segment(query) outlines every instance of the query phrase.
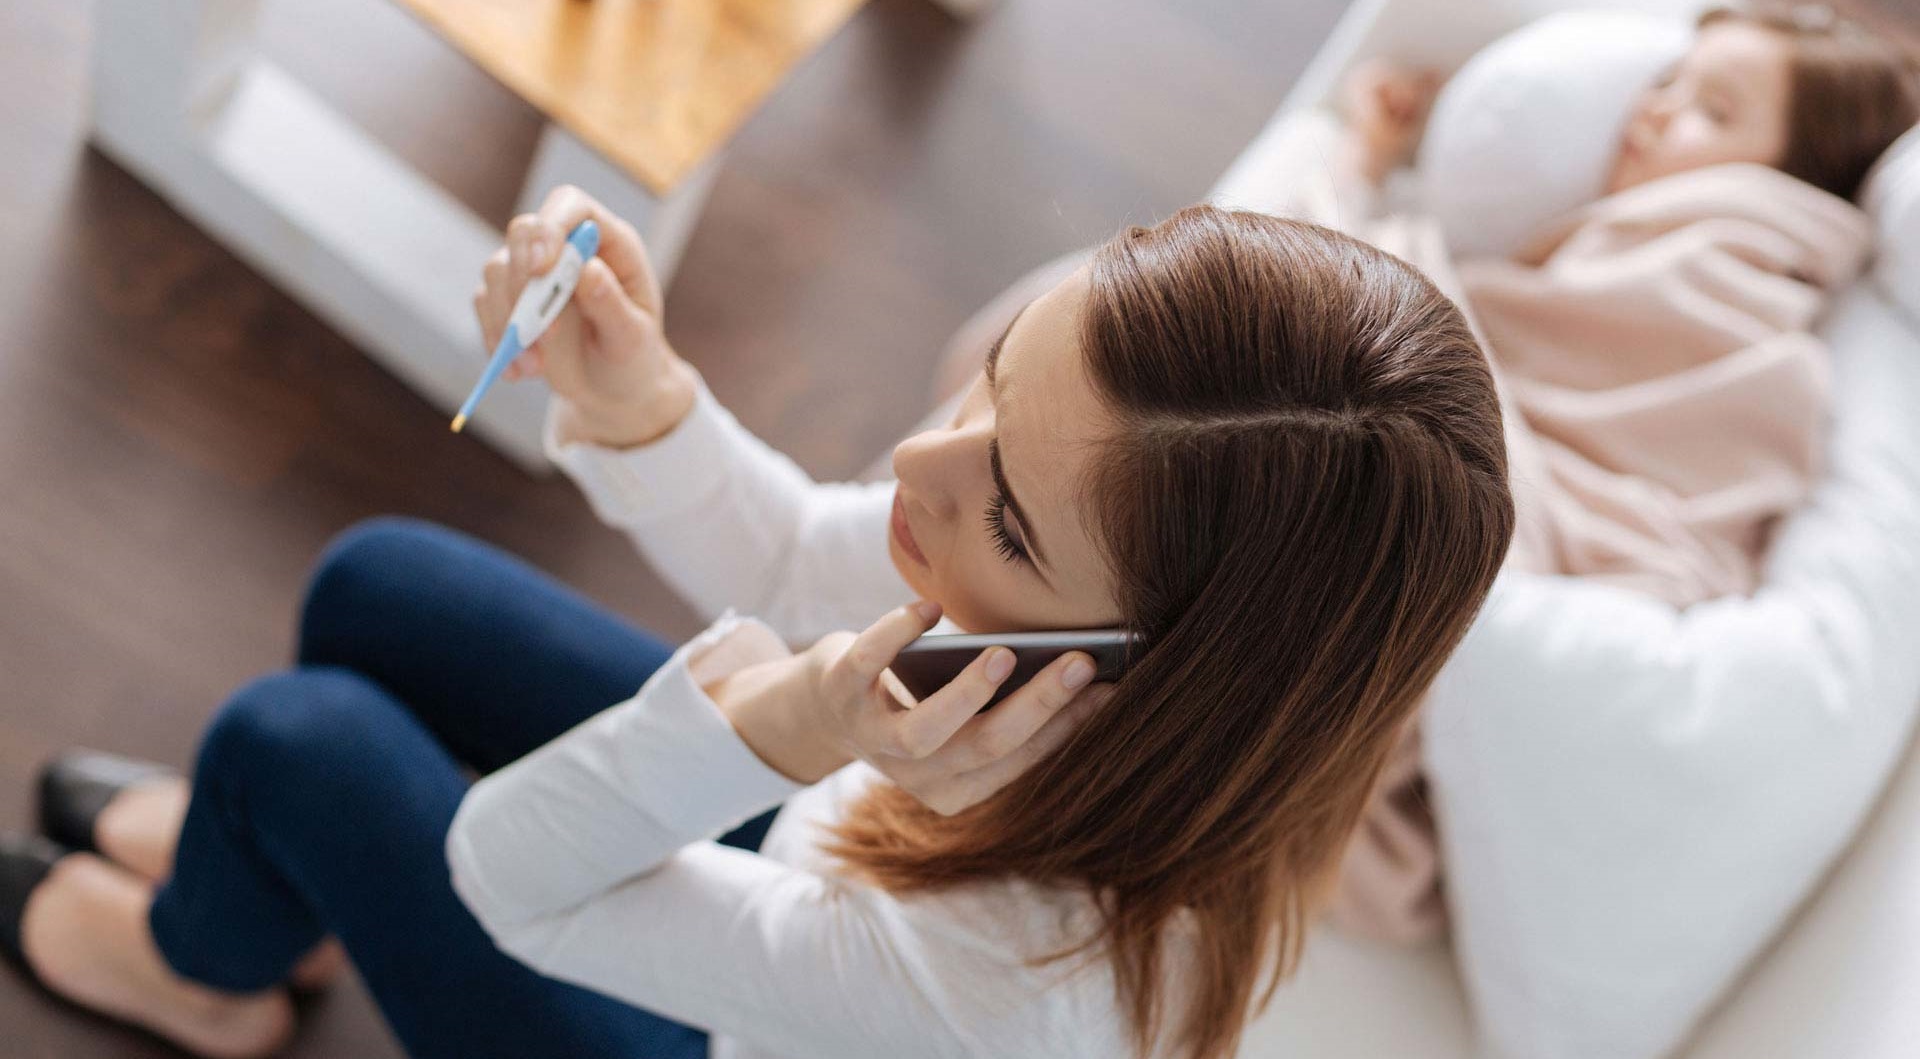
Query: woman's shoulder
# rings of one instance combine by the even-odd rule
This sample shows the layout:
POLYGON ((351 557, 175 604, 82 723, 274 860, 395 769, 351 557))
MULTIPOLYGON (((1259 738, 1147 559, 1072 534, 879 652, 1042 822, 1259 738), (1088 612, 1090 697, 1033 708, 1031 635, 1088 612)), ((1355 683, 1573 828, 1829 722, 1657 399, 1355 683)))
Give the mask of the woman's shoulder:
MULTIPOLYGON (((958 944, 997 951, 1015 949, 1055 950, 1083 939, 1099 928, 1100 916, 1096 902, 1082 888, 1051 885, 1011 876, 933 890, 894 895, 862 883, 850 885, 856 890, 889 903, 913 930, 933 933, 958 944)), ((873 784, 892 782, 872 767, 857 760, 791 797, 781 808, 760 849, 763 855, 822 876, 845 877, 840 863, 822 848, 827 828, 844 817, 847 807, 873 784)))
MULTIPOLYGON (((1097 942, 1103 919, 1099 904, 1085 887, 1048 884, 1012 875, 935 890, 896 894, 845 875, 819 845, 823 827, 841 818, 845 806, 874 783, 892 782, 866 764, 857 761, 791 798, 776 819, 761 852, 836 881, 835 898, 856 905, 868 928, 888 936, 916 990, 967 1024, 983 1044, 1005 1044, 1015 1055, 1041 1039, 1059 1044, 1043 1054, 1098 1056, 1121 1054, 1130 1047, 1127 1018, 1118 1005, 1113 969, 1104 946, 1097 942), (1057 961, 1045 957, 1078 949, 1057 961)), ((1163 966, 1168 982, 1183 981, 1193 953, 1194 923, 1184 914, 1171 922, 1163 940, 1163 966)))
MULTIPOLYGON (((865 762, 856 761, 787 799, 761 845, 762 855, 820 876, 843 880, 843 895, 884 907, 886 916, 898 917, 898 927, 1002 959, 1025 959, 1074 947, 1099 933, 1104 921, 1100 903, 1087 887, 1045 883, 1017 876, 980 880, 941 889, 898 894, 847 877, 842 865, 822 847, 828 826, 844 818, 847 808, 873 784, 893 782, 865 762)), ((1185 909, 1168 921, 1164 940, 1171 960, 1196 937, 1197 921, 1185 909)))

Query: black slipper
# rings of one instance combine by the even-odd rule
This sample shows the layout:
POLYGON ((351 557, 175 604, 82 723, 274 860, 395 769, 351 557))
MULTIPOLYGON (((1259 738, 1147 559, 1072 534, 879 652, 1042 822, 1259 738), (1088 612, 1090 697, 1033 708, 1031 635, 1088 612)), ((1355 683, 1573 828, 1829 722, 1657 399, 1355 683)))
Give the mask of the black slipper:
POLYGON ((31 975, 32 970, 24 955, 20 935, 22 917, 29 898, 59 860, 70 851, 43 837, 20 835, 0 835, 0 951, 15 961, 31 975))
POLYGON ((21 936, 22 921, 26 907, 34 892, 47 878, 61 859, 74 852, 42 836, 0 833, 0 955, 16 964, 28 981, 45 992, 55 1003, 89 1017, 103 1019, 157 1040, 165 1040, 148 1027, 122 1021, 76 1001, 50 986, 26 958, 21 936))
POLYGON ((39 786, 39 820, 41 833, 72 850, 98 852, 94 829, 98 817, 111 800, 128 787, 156 778, 178 776, 175 771, 159 764, 96 751, 77 749, 62 754, 42 770, 39 786))

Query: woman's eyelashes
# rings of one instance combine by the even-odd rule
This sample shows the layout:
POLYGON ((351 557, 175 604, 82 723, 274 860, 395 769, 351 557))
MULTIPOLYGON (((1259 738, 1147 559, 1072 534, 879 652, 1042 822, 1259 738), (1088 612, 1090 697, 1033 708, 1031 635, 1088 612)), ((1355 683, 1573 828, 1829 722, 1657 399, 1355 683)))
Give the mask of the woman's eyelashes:
POLYGON ((1006 517, 1007 505, 1005 497, 997 489, 991 495, 984 517, 996 548, 1006 562, 1025 562, 1027 557, 1024 549, 1010 532, 1006 517))

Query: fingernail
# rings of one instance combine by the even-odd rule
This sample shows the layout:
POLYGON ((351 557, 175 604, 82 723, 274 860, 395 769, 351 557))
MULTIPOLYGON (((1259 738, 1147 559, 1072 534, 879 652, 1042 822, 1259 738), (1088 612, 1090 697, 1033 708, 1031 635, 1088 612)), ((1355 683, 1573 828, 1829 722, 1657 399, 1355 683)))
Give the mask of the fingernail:
POLYGON ((532 237, 529 246, 532 266, 537 267, 545 263, 549 245, 547 236, 543 233, 532 237))
POLYGON ((1077 689, 1088 683, 1094 674, 1094 666, 1084 658, 1079 658, 1071 662, 1063 672, 1061 678, 1063 686, 1070 690, 1077 689))
POLYGON ((930 600, 921 600, 912 605, 913 612, 922 622, 932 622, 938 619, 940 612, 940 603, 930 600))
POLYGON ((987 677, 991 680, 997 682, 1005 679, 1012 671, 1015 665, 1015 657, 1013 652, 1005 648, 993 648, 985 670, 987 677))

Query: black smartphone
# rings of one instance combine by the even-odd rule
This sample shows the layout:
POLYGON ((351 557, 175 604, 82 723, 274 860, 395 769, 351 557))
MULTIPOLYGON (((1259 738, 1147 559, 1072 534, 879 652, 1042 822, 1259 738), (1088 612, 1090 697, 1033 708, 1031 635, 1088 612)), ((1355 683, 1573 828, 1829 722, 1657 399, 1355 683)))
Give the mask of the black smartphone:
POLYGON ((1138 645, 1138 638, 1122 629, 1019 632, 995 634, 930 634, 921 636, 902 651, 889 668, 915 700, 923 700, 953 680, 969 664, 990 646, 1004 646, 1015 652, 1016 666, 983 709, 994 705, 1026 683, 1058 657, 1072 651, 1083 651, 1093 658, 1096 668, 1094 682, 1112 682, 1120 677, 1138 645))

